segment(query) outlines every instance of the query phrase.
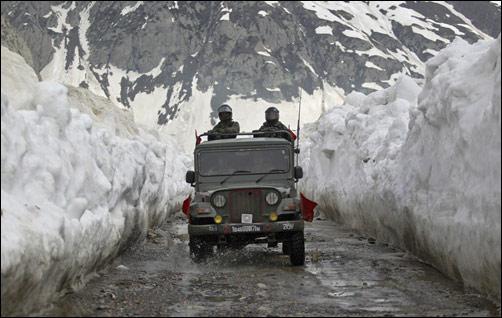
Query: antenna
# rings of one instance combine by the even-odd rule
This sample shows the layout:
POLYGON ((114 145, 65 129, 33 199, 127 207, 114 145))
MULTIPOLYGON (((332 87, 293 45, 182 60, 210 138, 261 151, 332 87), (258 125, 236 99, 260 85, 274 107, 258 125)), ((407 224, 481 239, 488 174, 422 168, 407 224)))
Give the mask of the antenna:
POLYGON ((296 166, 298 166, 299 162, 299 151, 300 133, 300 125, 301 107, 301 102, 302 90, 300 86, 299 91, 299 108, 298 113, 297 132, 297 149, 296 166))

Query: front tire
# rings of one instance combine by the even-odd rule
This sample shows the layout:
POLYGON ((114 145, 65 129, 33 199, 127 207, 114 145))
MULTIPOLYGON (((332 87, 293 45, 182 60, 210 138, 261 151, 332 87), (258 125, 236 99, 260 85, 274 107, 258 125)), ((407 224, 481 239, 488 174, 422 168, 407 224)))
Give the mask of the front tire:
POLYGON ((296 232, 291 236, 290 247, 290 261, 293 266, 300 266, 304 265, 305 261, 305 254, 304 237, 304 233, 302 232, 296 232))
POLYGON ((288 255, 290 254, 291 246, 291 242, 288 240, 284 241, 283 240, 282 247, 282 251, 283 255, 288 255))
POLYGON ((212 251, 213 247, 202 239, 198 237, 191 237, 190 235, 189 242, 190 255, 195 262, 199 262, 204 260, 204 259, 212 254, 212 251))

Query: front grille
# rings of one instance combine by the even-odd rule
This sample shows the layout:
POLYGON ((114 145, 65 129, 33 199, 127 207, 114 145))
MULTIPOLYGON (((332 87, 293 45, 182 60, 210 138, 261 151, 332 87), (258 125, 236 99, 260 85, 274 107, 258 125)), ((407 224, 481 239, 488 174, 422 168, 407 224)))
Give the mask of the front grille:
POLYGON ((241 214, 253 214, 253 223, 260 222, 263 220, 262 216, 262 212, 264 209, 264 204, 263 191, 259 189, 242 189, 238 190, 234 190, 229 193, 229 200, 228 204, 230 215, 230 222, 235 223, 241 223, 241 214))

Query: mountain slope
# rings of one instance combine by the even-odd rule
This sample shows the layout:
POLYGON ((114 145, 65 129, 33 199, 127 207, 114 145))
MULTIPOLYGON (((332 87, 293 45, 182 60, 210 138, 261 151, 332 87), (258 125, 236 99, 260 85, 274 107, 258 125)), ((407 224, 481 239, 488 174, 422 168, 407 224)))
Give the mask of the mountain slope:
MULTIPOLYGON (((132 108, 138 121, 149 126, 163 125, 179 117, 182 109, 192 102, 209 103, 203 129, 214 123, 216 107, 223 102, 235 99, 261 103, 278 103, 297 100, 300 87, 310 96, 318 89, 338 96, 329 106, 353 90, 369 92, 390 86, 402 72, 417 78, 424 75, 424 62, 458 36, 470 42, 495 36, 500 29, 500 5, 490 2, 461 4, 456 2, 281 2, 275 1, 253 2, 150 2, 136 1, 114 2, 13 2, 2 2, 2 22, 5 18, 5 33, 18 35, 18 42, 27 43, 28 48, 13 47, 14 40, 6 40, 2 23, 2 44, 23 55, 43 79, 53 79, 75 86, 87 88, 99 95, 108 97, 118 106, 132 108), (466 14, 474 4, 478 15, 466 14), (204 95, 204 101, 194 101, 194 96, 204 95)), ((317 104, 310 120, 314 120, 327 108, 325 98, 311 99, 304 94, 305 102, 317 104)))

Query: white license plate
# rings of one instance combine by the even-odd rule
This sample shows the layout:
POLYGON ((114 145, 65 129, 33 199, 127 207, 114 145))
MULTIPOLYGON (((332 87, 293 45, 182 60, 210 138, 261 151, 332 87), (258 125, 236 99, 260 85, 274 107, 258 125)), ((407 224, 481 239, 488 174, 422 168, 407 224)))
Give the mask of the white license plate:
POLYGON ((252 223, 253 221, 253 215, 251 214, 241 214, 241 223, 252 223))

